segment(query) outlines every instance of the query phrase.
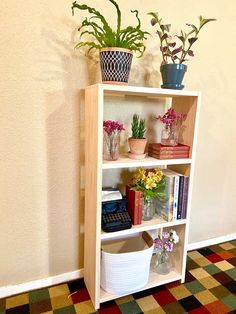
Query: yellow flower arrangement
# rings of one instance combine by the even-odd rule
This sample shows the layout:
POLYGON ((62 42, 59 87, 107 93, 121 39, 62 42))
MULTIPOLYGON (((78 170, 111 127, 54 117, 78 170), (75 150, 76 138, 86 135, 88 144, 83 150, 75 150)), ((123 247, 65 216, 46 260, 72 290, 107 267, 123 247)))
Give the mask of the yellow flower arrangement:
POLYGON ((143 191, 144 201, 149 197, 153 198, 154 197, 162 198, 166 196, 164 191, 165 185, 164 175, 161 169, 158 168, 152 169, 137 168, 134 174, 133 179, 133 183, 134 187, 131 189, 135 190, 139 190, 143 191))

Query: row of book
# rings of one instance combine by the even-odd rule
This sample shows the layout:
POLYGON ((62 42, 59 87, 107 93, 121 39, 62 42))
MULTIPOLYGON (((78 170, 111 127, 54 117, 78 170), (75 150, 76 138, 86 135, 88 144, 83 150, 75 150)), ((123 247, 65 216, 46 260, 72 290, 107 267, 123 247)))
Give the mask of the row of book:
POLYGON ((159 143, 150 143, 148 146, 148 155, 154 158, 161 159, 174 159, 185 158, 189 158, 190 146, 182 144, 179 144, 175 146, 165 146, 159 143))
MULTIPOLYGON (((181 174, 169 169, 162 169, 164 174, 166 183, 165 191, 166 197, 162 199, 155 199, 155 206, 158 216, 159 216, 168 222, 186 218, 187 204, 188 195, 189 177, 181 174)), ((141 191, 131 190, 132 186, 127 184, 126 189, 126 194, 128 205, 128 212, 131 218, 133 225, 137 225, 142 223, 142 206, 143 192, 141 191)))
POLYGON ((188 192, 189 182, 189 177, 169 169, 162 169, 164 174, 166 182, 166 198, 162 199, 163 200, 156 199, 156 203, 157 211, 158 215, 162 217, 165 221, 174 221, 180 219, 186 219, 187 209, 188 192))

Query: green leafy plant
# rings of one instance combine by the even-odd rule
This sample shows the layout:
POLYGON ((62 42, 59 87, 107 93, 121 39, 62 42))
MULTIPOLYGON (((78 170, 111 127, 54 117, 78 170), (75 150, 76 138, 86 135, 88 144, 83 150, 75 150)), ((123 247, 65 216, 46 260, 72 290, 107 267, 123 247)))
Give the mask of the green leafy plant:
POLYGON ((188 60, 187 58, 188 56, 193 57, 194 55, 192 48, 193 44, 198 40, 198 36, 200 31, 203 27, 203 26, 212 21, 214 21, 217 19, 206 19, 201 16, 199 18, 199 26, 192 24, 185 24, 190 28, 190 32, 185 32, 181 29, 180 35, 176 35, 173 37, 177 37, 182 44, 176 48, 177 43, 171 39, 173 38, 170 33, 171 24, 162 24, 162 18, 160 18, 157 12, 151 12, 147 14, 152 15, 151 24, 154 26, 158 26, 156 33, 158 34, 160 41, 160 48, 162 55, 163 60, 162 64, 167 64, 170 59, 173 63, 177 63, 181 64, 188 60))
POLYGON ((132 137, 134 139, 143 139, 146 131, 145 126, 145 119, 141 119, 137 114, 134 114, 133 116, 132 125, 131 123, 132 137))
POLYGON ((115 0, 109 0, 115 7, 117 15, 117 25, 116 30, 112 29, 105 18, 100 12, 93 8, 84 4, 79 4, 75 1, 72 5, 72 13, 74 16, 74 11, 75 9, 88 11, 92 16, 88 19, 87 17, 83 20, 81 25, 78 30, 81 32, 80 37, 81 38, 85 35, 91 35, 96 41, 93 40, 89 41, 80 41, 74 48, 79 48, 85 46, 89 46, 88 53, 93 49, 99 49, 107 47, 117 47, 129 49, 133 51, 138 52, 140 57, 142 56, 145 50, 145 46, 143 42, 146 38, 146 36, 150 33, 140 30, 141 23, 138 14, 140 13, 136 10, 130 11, 135 14, 137 20, 137 24, 135 27, 129 26, 123 29, 121 27, 121 12, 119 7, 115 0))

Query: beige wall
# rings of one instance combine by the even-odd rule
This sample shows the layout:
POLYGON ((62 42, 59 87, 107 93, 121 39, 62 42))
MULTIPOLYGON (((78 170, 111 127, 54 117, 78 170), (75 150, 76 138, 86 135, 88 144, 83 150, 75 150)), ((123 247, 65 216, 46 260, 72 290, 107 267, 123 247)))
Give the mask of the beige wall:
MULTIPOLYGON (((11 0, 0 2, 0 88, 1 92, 0 113, 0 250, 0 287, 21 283, 76 270, 83 267, 83 96, 82 88, 100 80, 98 68, 81 54, 73 50, 74 39, 80 15, 71 18, 70 1, 17 1, 11 0)), ((235 211, 235 179, 236 169, 234 157, 236 153, 235 142, 235 118, 236 111, 235 100, 236 68, 234 60, 236 53, 236 39, 233 31, 236 26, 236 0, 228 0, 227 4, 219 0, 145 1, 145 9, 142 0, 120 1, 121 9, 126 10, 123 20, 127 23, 133 21, 129 10, 136 8, 140 10, 144 28, 153 33, 146 12, 159 10, 166 21, 178 26, 186 22, 195 22, 200 14, 206 17, 216 17, 219 21, 206 27, 196 45, 195 56, 189 63, 185 81, 186 89, 202 90, 203 95, 194 187, 192 215, 190 229, 190 243, 229 234, 236 231, 235 211)), ((147 50, 144 58, 134 60, 130 81, 130 85, 160 86, 158 41, 155 35, 147 41, 147 50)), ((113 22, 111 7, 108 1, 98 0, 99 5, 106 5, 101 9, 108 14, 113 22)), ((89 0, 90 5, 95 1, 89 0)))

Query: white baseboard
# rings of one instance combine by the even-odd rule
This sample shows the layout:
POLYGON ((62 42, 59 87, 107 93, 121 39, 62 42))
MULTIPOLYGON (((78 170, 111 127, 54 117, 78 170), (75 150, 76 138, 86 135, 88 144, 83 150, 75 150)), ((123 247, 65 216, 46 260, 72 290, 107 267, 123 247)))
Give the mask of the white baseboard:
POLYGON ((188 244, 187 249, 189 251, 197 249, 204 247, 206 247, 217 244, 234 240, 235 238, 236 240, 236 233, 232 233, 227 235, 214 238, 201 241, 188 244))
POLYGON ((84 273, 84 269, 79 269, 79 270, 62 274, 50 277, 43 279, 33 281, 20 284, 16 285, 11 285, 3 287, 0 287, 0 299, 8 297, 14 295, 37 289, 39 289, 59 284, 73 280, 83 278, 84 273))
MULTIPOLYGON (((84 269, 79 269, 79 270, 62 274, 55 276, 20 284, 18 285, 13 285, 4 287, 0 287, 0 299, 3 298, 33 290, 51 286, 78 279, 83 278, 84 274, 84 269)), ((231 234, 206 240, 188 244, 187 249, 189 251, 221 243, 229 241, 236 239, 236 233, 231 234)))

